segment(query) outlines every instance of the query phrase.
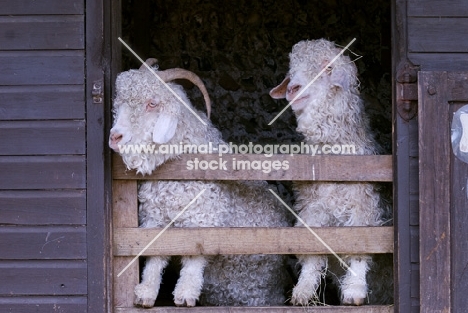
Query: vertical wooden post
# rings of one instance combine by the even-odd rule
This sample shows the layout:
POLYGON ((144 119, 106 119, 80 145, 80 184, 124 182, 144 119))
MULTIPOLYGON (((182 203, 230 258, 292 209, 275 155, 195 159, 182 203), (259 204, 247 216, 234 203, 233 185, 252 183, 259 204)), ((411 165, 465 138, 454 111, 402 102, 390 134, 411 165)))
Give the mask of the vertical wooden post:
MULTIPOLYGON (((138 227, 137 180, 113 180, 113 228, 130 227, 138 227)), ((139 265, 137 260, 120 276, 116 276, 132 261, 133 257, 114 257, 113 265, 114 275, 113 279, 114 283, 114 307, 133 307, 134 289, 135 285, 139 283, 139 265)))
POLYGON ((420 72, 418 80, 419 116, 420 196, 420 275, 421 279, 420 292, 421 306, 420 313, 440 313, 451 312, 451 245, 450 212, 451 200, 450 193, 451 187, 450 162, 451 158, 450 135, 450 124, 451 118, 449 104, 447 100, 447 72, 420 72))

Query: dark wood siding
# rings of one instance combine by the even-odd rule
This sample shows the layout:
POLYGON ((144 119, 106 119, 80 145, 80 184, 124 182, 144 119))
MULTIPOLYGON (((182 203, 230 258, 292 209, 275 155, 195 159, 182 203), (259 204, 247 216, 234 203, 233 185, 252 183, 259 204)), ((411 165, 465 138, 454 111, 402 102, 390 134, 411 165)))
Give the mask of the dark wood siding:
POLYGON ((86 159, 85 84, 85 4, 83 0, 2 1, 0 3, 0 111, 0 131, 2 138, 0 145, 0 226, 0 312, 87 312, 88 300, 88 262, 86 204, 86 159))
POLYGON ((408 18, 407 22, 408 26, 408 57, 414 64, 421 65, 421 70, 452 70, 457 71, 464 70, 468 70, 468 42, 466 32, 468 28, 468 2, 464 0, 438 1, 437 0, 408 0, 408 18))

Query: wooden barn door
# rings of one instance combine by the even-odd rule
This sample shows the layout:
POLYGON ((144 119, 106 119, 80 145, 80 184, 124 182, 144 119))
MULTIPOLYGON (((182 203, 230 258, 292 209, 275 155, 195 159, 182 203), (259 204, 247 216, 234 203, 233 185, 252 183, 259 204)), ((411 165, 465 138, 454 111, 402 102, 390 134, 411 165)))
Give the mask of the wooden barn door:
POLYGON ((468 103, 468 72, 420 72, 418 80, 419 115, 420 195, 420 270, 421 284, 420 289, 421 313, 452 312, 466 312, 468 305, 468 234, 468 165, 454 156, 451 145, 451 131, 452 117, 457 110, 468 103))

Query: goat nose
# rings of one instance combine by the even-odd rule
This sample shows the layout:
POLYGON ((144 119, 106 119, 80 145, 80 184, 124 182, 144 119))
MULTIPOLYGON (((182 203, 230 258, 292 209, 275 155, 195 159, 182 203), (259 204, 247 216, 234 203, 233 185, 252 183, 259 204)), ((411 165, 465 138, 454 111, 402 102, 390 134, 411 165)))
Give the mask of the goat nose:
POLYGON ((111 131, 110 136, 110 140, 109 144, 111 148, 115 150, 118 149, 118 143, 122 140, 123 136, 124 135, 114 132, 111 131))
POLYGON ((288 90, 287 90, 290 95, 291 93, 291 95, 296 93, 300 90, 302 86, 300 85, 295 85, 288 87, 288 90))

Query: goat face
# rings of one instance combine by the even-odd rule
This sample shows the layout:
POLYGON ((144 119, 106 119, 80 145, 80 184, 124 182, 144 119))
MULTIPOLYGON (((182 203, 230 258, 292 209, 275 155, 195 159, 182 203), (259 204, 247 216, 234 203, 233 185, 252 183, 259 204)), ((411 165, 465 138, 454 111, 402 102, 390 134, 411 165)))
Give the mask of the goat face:
POLYGON ((191 117, 189 111, 184 108, 182 102, 188 106, 192 106, 181 86, 171 83, 174 79, 185 79, 189 80, 199 87, 205 99, 208 115, 210 111, 210 101, 205 87, 199 77, 193 73, 182 69, 173 69, 162 71, 151 71, 143 67, 138 70, 129 70, 118 75, 116 82, 116 96, 114 100, 114 124, 110 132, 109 145, 113 150, 121 154, 124 162, 129 169, 135 169, 142 174, 151 173, 157 166, 176 156, 172 154, 157 154, 159 145, 164 144, 178 143, 185 140, 191 130, 187 128, 188 121, 191 117), (126 145, 125 150, 121 149, 126 145))
POLYGON ((290 69, 286 77, 281 84, 271 90, 270 95, 275 99, 281 99, 286 98, 290 103, 292 100, 291 106, 294 111, 299 112, 310 105, 324 103, 326 99, 330 97, 330 93, 355 91, 357 85, 356 68, 354 64, 347 56, 341 55, 331 64, 328 64, 342 51, 333 44, 335 43, 322 39, 309 41, 301 41, 294 46, 290 55, 290 69))

